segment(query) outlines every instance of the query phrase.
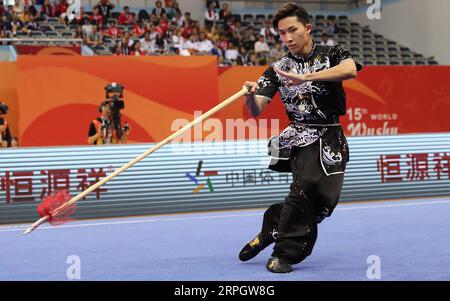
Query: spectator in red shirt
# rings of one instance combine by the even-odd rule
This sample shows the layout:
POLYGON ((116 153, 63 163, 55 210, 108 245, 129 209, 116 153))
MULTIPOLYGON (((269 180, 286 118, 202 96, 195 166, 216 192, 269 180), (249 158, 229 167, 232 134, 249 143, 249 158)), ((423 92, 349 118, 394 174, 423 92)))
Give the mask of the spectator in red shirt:
POLYGON ((185 22, 184 26, 182 30, 182 34, 181 32, 182 37, 186 40, 192 35, 192 31, 191 27, 190 27, 188 22, 185 22))
POLYGON ((168 24, 169 22, 167 16, 167 14, 165 13, 163 13, 160 20, 159 25, 164 33, 166 32, 168 28, 168 24))
POLYGON ((124 10, 120 15, 118 19, 119 24, 123 25, 127 25, 135 23, 134 22, 134 15, 129 12, 129 8, 128 6, 124 6, 124 10))
POLYGON ((54 4, 50 3, 50 1, 49 0, 45 0, 43 5, 42 5, 40 13, 41 17, 55 17, 55 8, 54 4))
POLYGON ((119 28, 117 27, 116 22, 113 22, 110 27, 106 32, 105 35, 114 38, 119 38, 121 36, 121 32, 119 28))
POLYGON ((94 10, 93 16, 91 18, 91 22, 94 24, 98 24, 103 23, 104 17, 103 19, 103 15, 100 12, 100 11, 99 7, 95 7, 94 10))
POLYGON ((145 32, 145 31, 142 19, 141 21, 140 19, 134 26, 132 32, 133 36, 139 37, 140 38, 144 36, 145 32))
POLYGON ((60 16, 67 13, 67 11, 68 5, 66 0, 60 0, 59 3, 56 8, 56 16, 60 16))

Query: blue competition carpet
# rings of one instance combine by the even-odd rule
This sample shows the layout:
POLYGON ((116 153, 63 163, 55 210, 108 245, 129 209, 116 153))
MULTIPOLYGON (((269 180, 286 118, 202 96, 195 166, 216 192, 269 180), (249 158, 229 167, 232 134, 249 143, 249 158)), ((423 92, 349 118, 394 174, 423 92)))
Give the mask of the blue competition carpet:
POLYGON ((86 221, 76 221, 59 227, 43 226, 26 237, 20 234, 26 225, 0 227, 0 280, 67 280, 66 272, 71 263, 67 263, 68 256, 75 255, 80 258, 81 280, 301 280, 367 280, 368 256, 375 255, 380 258, 380 280, 450 280, 450 198, 422 200, 408 200, 359 204, 340 204, 332 216, 319 225, 319 236, 313 254, 302 263, 295 266, 294 272, 282 275, 270 273, 264 268, 272 247, 268 248, 252 261, 244 264, 238 260, 237 255, 242 246, 259 231, 263 210, 253 210, 157 216, 86 221))

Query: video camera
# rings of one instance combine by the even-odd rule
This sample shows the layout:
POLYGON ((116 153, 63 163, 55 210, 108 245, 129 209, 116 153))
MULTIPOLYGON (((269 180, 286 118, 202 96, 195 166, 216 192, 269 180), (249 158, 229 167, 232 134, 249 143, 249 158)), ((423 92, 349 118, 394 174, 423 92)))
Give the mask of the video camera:
POLYGON ((116 83, 111 83, 106 85, 105 89, 106 95, 106 100, 102 102, 102 106, 108 103, 110 107, 112 120, 112 124, 116 131, 119 139, 122 139, 123 131, 127 130, 126 128, 122 129, 121 126, 121 115, 120 110, 125 108, 123 97, 123 93, 124 89, 123 85, 116 83))

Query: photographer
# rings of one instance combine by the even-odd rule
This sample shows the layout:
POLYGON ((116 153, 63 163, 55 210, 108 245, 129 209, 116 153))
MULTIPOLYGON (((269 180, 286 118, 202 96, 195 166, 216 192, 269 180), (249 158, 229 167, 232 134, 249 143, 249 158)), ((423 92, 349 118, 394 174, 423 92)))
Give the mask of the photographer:
POLYGON ((122 143, 126 145, 130 131, 130 127, 125 123, 122 136, 120 139, 113 121, 111 109, 109 99, 101 103, 99 110, 102 114, 102 115, 92 121, 89 128, 88 141, 88 145, 114 144, 122 143))
POLYGON ((89 145, 114 144, 126 144, 131 129, 129 125, 125 122, 123 129, 122 127, 120 110, 124 109, 124 102, 121 98, 123 95, 123 87, 119 84, 113 83, 108 85, 105 87, 106 95, 106 100, 102 102, 99 108, 99 111, 102 115, 91 122, 89 129, 88 137, 87 141, 89 145))
POLYGON ((8 124, 5 119, 3 115, 6 115, 8 112, 8 106, 0 101, 0 147, 4 147, 3 148, 12 146, 11 145, 11 136, 8 124))

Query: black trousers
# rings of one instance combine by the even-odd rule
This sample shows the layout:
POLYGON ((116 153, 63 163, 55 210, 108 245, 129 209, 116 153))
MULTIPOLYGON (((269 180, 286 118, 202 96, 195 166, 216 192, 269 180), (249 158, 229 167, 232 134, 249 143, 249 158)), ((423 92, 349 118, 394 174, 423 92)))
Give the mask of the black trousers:
POLYGON ((294 264, 299 263, 312 253, 318 234, 318 224, 326 217, 331 215, 338 202, 343 185, 344 173, 327 176, 322 168, 320 158, 320 145, 318 141, 306 147, 292 149, 290 161, 293 177, 293 181, 290 187, 290 191, 284 202, 275 204, 269 207, 264 215, 262 230, 262 240, 268 242, 275 242, 274 250, 272 256, 285 258, 294 264))

